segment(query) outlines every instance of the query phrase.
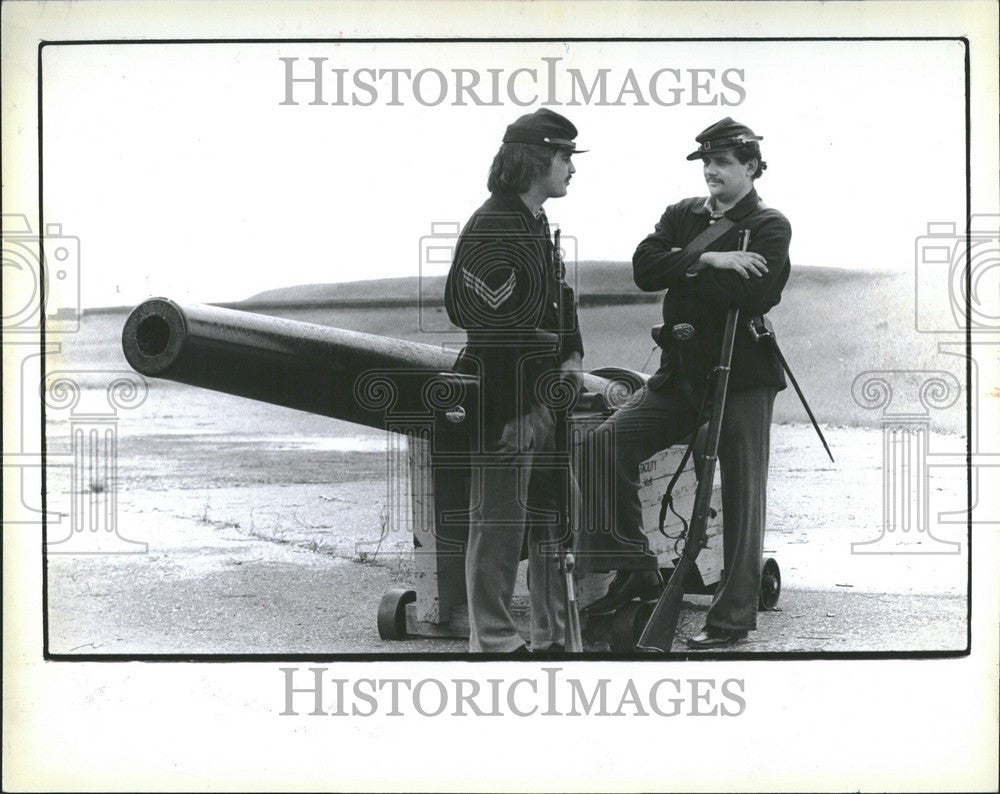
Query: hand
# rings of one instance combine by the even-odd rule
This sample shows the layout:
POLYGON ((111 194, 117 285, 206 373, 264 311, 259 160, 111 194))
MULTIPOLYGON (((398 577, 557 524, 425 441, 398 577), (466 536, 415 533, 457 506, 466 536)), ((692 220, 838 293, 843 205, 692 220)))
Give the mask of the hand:
POLYGON ((578 395, 583 388, 582 358, 579 353, 574 353, 561 364, 561 374, 564 380, 572 385, 578 395))
POLYGON ((698 262, 709 268, 735 271, 744 278, 748 279, 752 276, 761 277, 768 272, 765 258, 758 253, 746 251, 733 251, 729 252, 702 252, 698 262))

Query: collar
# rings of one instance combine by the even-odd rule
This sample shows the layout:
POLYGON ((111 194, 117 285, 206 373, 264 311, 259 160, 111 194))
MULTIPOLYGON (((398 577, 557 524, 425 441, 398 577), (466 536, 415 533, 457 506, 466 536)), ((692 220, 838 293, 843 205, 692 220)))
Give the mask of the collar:
POLYGON ((539 224, 545 217, 544 208, 539 208, 537 213, 531 211, 516 193, 496 192, 491 194, 500 202, 507 206, 513 211, 517 212, 532 220, 535 224, 539 224))
POLYGON ((710 196, 705 199, 702 205, 701 209, 711 215, 713 219, 724 217, 724 213, 719 213, 714 210, 714 198, 710 196))
POLYGON ((537 210, 531 210, 522 200, 518 194, 514 199, 522 206, 526 212, 539 222, 543 220, 546 216, 545 215, 544 206, 540 206, 537 210))
MULTIPOLYGON (((760 200, 755 188, 752 187, 750 192, 745 195, 738 203, 718 217, 727 217, 731 220, 738 221, 751 213, 760 200)), ((691 210, 697 214, 706 214, 715 215, 711 209, 712 196, 708 196, 701 205, 697 205, 691 210)))

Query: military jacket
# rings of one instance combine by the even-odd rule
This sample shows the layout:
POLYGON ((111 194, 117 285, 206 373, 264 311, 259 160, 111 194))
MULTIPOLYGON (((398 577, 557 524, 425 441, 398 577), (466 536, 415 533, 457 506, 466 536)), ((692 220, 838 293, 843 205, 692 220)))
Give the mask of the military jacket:
POLYGON ((754 341, 745 323, 753 315, 762 315, 778 304, 790 271, 789 248, 792 227, 780 211, 761 205, 755 189, 724 214, 737 226, 710 244, 705 251, 737 251, 740 230, 750 230, 749 250, 763 255, 768 271, 763 277, 743 278, 737 271, 705 269, 691 277, 688 270, 696 264, 702 251, 685 247, 710 226, 711 215, 705 206, 706 197, 689 198, 666 208, 653 232, 638 245, 633 257, 633 274, 636 285, 646 292, 666 289, 662 309, 663 322, 661 367, 649 382, 649 388, 659 388, 673 377, 700 391, 719 359, 726 314, 730 305, 741 309, 741 319, 734 346, 729 383, 730 392, 768 385, 782 390, 787 385, 779 360, 769 345, 754 341), (694 332, 687 340, 675 340, 670 330, 682 322, 693 326, 694 332))
POLYGON ((539 402, 539 391, 554 388, 558 366, 574 353, 583 354, 574 291, 567 284, 555 257, 554 246, 545 217, 536 218, 516 194, 495 193, 470 217, 459 238, 446 284, 445 305, 452 323, 467 330, 468 342, 459 363, 459 369, 480 375, 484 416, 489 427, 527 411, 532 401, 539 402))

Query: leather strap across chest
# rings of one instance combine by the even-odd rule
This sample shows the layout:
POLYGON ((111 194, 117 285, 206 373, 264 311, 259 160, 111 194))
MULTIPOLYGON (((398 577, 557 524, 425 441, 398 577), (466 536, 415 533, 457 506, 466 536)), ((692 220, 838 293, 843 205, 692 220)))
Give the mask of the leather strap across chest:
MULTIPOLYGON (((687 251, 705 251, 716 241, 733 229, 737 228, 738 224, 724 215, 684 246, 687 251)), ((741 220, 749 218, 755 213, 767 208, 763 201, 758 200, 751 212, 741 220)))
POLYGON ((737 227, 736 223, 727 217, 722 217, 699 234, 685 246, 685 249, 691 251, 704 251, 712 244, 729 232, 737 227))

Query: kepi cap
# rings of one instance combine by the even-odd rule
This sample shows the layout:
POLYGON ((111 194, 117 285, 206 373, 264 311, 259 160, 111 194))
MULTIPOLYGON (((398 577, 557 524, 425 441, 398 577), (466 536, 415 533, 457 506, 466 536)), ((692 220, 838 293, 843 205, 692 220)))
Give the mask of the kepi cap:
POLYGON ((705 129, 695 139, 700 145, 699 149, 687 156, 686 160, 696 160, 706 155, 734 149, 745 143, 763 140, 763 136, 758 136, 748 127, 735 121, 731 117, 727 117, 705 129))
POLYGON ((565 151, 580 153, 587 150, 577 150, 574 140, 577 134, 577 128, 563 116, 546 108, 540 108, 533 113, 522 116, 508 126, 502 139, 503 143, 525 143, 550 146, 565 151))

